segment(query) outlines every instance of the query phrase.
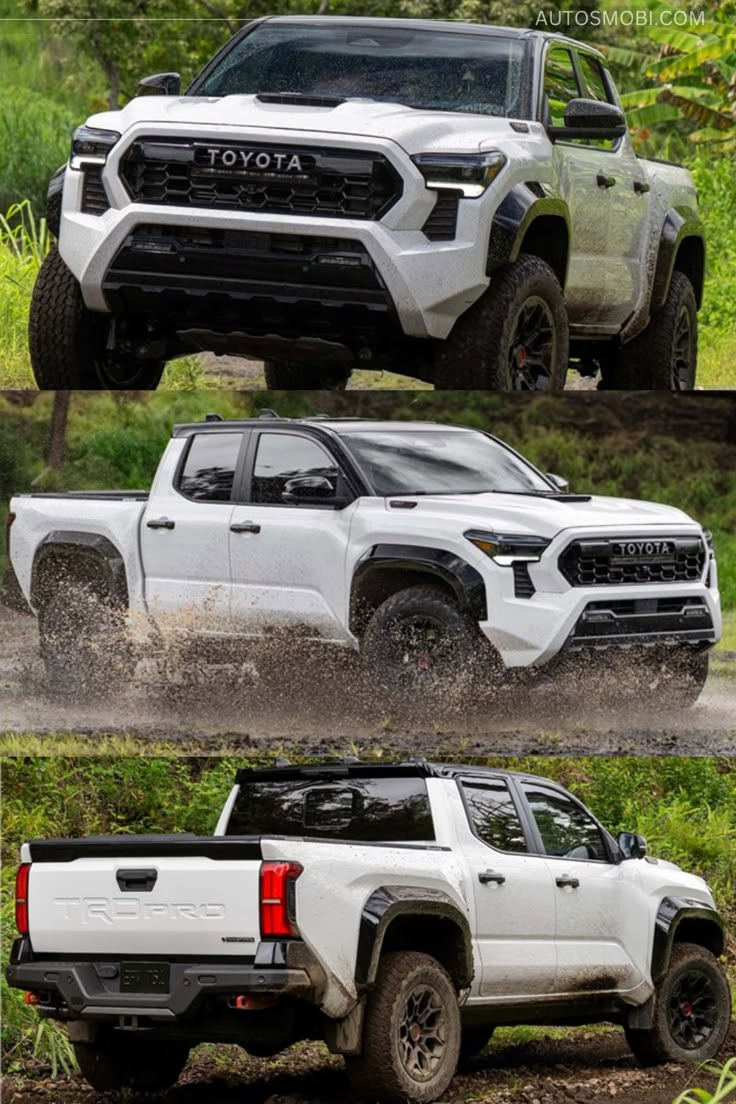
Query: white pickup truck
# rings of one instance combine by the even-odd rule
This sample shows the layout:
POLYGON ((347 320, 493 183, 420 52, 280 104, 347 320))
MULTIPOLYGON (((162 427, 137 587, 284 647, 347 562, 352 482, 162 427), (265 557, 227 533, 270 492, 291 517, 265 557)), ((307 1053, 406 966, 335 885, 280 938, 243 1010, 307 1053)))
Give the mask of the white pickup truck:
POLYGON ((671 863, 648 857, 644 838, 626 831, 615 840, 583 805, 559 785, 540 777, 501 770, 424 763, 380 764, 339 761, 330 764, 240 771, 212 836, 126 836, 32 841, 23 845, 17 883, 17 938, 6 974, 10 985, 28 991, 41 1014, 66 1022, 85 1078, 98 1090, 158 1091, 177 1081, 191 1047, 203 1041, 237 1043, 256 1056, 273 1055, 299 1039, 319 1038, 344 1057, 355 1093, 369 1101, 431 1103, 447 1089, 461 1055, 482 1051, 496 1025, 621 1023, 634 1054, 644 1062, 698 1062, 715 1055, 726 1038, 731 1016, 730 987, 720 961, 725 931, 706 882, 671 863))
POLYGON ((432 21, 299 16, 254 20, 233 37, 182 95, 178 73, 150 76, 123 110, 95 114, 74 134, 69 163, 57 172, 49 191, 49 224, 60 239, 39 272, 30 315, 30 355, 38 386, 51 389, 156 387, 168 359, 203 350, 265 358, 267 384, 273 389, 343 387, 354 367, 387 368, 448 388, 563 389, 570 360, 584 374, 602 373, 603 387, 692 389, 697 375, 697 313, 703 293, 705 248, 696 189, 687 169, 636 156, 605 57, 589 45, 539 31, 432 21))
POLYGON ((23 494, 11 499, 8 594, 20 590, 20 602, 38 615, 42 650, 49 672, 67 689, 100 673, 107 686, 112 662, 131 659, 130 638, 155 650, 163 639, 212 648, 253 642, 279 629, 285 639, 359 651, 374 679, 389 691, 441 696, 459 677, 492 689, 508 671, 542 667, 569 657, 586 669, 624 656, 623 669, 644 672, 642 693, 668 703, 696 701, 708 672, 708 651, 721 632, 717 571, 709 534, 679 509, 653 503, 570 493, 560 477, 544 475, 506 444, 482 431, 440 424, 320 418, 282 419, 265 410, 259 419, 226 422, 216 418, 175 428, 150 492, 23 494))

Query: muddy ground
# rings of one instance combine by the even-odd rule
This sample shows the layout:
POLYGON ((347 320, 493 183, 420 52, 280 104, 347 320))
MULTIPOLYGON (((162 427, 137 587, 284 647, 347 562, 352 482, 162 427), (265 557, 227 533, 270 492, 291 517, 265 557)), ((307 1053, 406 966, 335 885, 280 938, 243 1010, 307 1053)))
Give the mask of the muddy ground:
MULTIPOLYGON (((502 1035, 484 1054, 468 1063, 455 1079, 443 1099, 444 1104, 598 1104, 671 1104, 678 1094, 690 1086, 712 1089, 715 1079, 694 1068, 668 1065, 652 1070, 640 1068, 628 1052, 622 1032, 615 1030, 603 1033, 579 1029, 561 1038, 539 1037, 532 1042, 508 1045, 502 1035)), ((291 1048, 273 1061, 252 1059, 233 1047, 203 1048, 193 1054, 178 1086, 160 1099, 168 1104, 353 1104, 340 1058, 331 1057, 323 1046, 313 1043, 291 1048)), ((53 1081, 45 1079, 43 1068, 33 1070, 33 1080, 10 1076, 3 1079, 3 1104, 101 1104, 102 1100, 77 1077, 53 1081)), ((736 1051, 736 1028, 732 1027, 731 1036, 720 1057, 723 1062, 736 1051)))
POLYGON ((267 750, 298 742, 302 754, 368 752, 373 746, 393 755, 437 754, 463 756, 485 754, 625 754, 736 755, 736 656, 721 659, 695 708, 648 711, 645 692, 623 694, 615 677, 598 695, 595 684, 537 679, 535 683, 510 684, 491 699, 480 703, 462 687, 442 706, 422 709, 413 696, 410 703, 386 701, 363 676, 355 658, 337 649, 320 649, 317 654, 290 655, 278 644, 265 664, 255 667, 251 660, 225 664, 195 663, 178 656, 140 662, 132 680, 111 676, 101 692, 72 692, 68 686, 52 688, 40 659, 35 619, 0 609, 0 729, 12 733, 76 733, 93 736, 115 732, 201 746, 215 740, 237 747, 267 750))

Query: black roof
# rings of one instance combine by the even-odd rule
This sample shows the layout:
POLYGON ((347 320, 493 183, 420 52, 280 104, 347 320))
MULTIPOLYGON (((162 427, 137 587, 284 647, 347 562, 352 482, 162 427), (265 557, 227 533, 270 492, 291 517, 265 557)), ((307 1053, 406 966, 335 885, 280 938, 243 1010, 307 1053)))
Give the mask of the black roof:
POLYGON ((373 762, 354 759, 336 759, 312 764, 296 765, 283 761, 272 767, 240 769, 235 776, 237 784, 264 781, 287 781, 306 780, 310 778, 415 777, 452 779, 471 776, 486 777, 513 777, 528 781, 543 782, 561 789, 553 780, 527 772, 457 763, 434 763, 420 758, 396 762, 373 762))

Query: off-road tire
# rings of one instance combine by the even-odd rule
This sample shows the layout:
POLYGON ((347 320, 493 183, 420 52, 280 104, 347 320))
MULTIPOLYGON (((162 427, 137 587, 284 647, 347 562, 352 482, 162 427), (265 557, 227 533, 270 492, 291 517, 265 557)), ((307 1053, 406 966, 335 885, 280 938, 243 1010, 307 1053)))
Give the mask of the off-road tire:
POLYGON ((437 389, 518 390, 533 389, 516 385, 508 362, 519 316, 525 304, 534 299, 542 300, 548 308, 553 332, 552 360, 549 374, 535 389, 558 391, 564 390, 568 366, 569 344, 569 326, 562 288, 552 268, 540 258, 530 255, 521 255, 515 262, 502 266, 492 277, 490 286, 478 301, 457 320, 448 338, 437 346, 434 371, 435 385, 437 389))
POLYGON ((345 390, 349 378, 349 371, 338 368, 324 368, 310 364, 295 362, 270 360, 264 362, 264 372, 267 390, 345 390))
POLYGON ((88 310, 84 303, 79 284, 54 247, 42 263, 33 291, 29 319, 29 344, 31 364, 36 382, 40 389, 85 390, 130 388, 140 390, 154 389, 159 385, 165 361, 124 358, 106 350, 109 316, 88 310))
POLYGON ((689 708, 696 704, 706 684, 709 668, 709 651, 696 651, 690 647, 678 648, 673 647, 653 654, 643 672, 646 683, 645 692, 655 704, 660 703, 664 707, 670 708, 674 706, 689 708))
POLYGON ((380 960, 376 981, 367 1004, 360 1057, 346 1057, 346 1067, 353 1091, 362 1099, 373 1102, 379 1100, 384 1104, 427 1104, 438 1099, 446 1090, 456 1071, 460 1051, 461 1025, 457 993, 447 972, 432 956, 417 952, 388 952, 380 960), (442 1016, 443 1049, 436 1067, 425 1080, 414 1079, 401 1058, 400 1031, 408 996, 415 989, 424 987, 431 991, 442 1016))
POLYGON ((692 284, 682 272, 674 271, 665 304, 653 313, 646 329, 634 339, 615 351, 604 375, 605 389, 634 390, 693 390, 696 382, 698 334, 697 302, 692 284), (683 311, 687 313, 691 335, 687 381, 677 383, 673 377, 673 359, 679 321, 683 311))
POLYGON ((654 1025, 648 1029, 625 1028, 627 1042, 634 1055, 643 1065, 654 1065, 672 1061, 677 1062, 700 1063, 714 1057, 720 1050, 727 1036, 731 1020, 731 998, 729 984, 724 970, 714 955, 706 949, 697 945, 683 943, 674 945, 668 970, 658 984, 654 997, 654 1025), (710 979, 717 1018, 711 1033, 701 1046, 690 1048, 680 1045, 673 1035, 668 1018, 669 1006, 679 980, 693 969, 710 979))
POLYGON ((101 1033, 94 1043, 73 1043, 81 1074, 96 1092, 160 1093, 173 1086, 177 1081, 188 1060, 189 1048, 186 1044, 172 1041, 147 1039, 114 1031, 101 1033))
MULTIPOLYGON (((460 609, 453 597, 441 588, 430 585, 417 585, 396 592, 382 603, 373 613, 362 636, 361 647, 362 660, 371 680, 387 692, 421 691, 422 698, 443 695, 447 688, 463 680, 466 690, 468 680, 479 686, 485 680, 493 687, 499 679, 498 659, 470 614, 460 609), (411 633, 411 624, 426 624, 438 641, 438 658, 436 666, 422 670, 413 666, 411 645, 407 646, 401 636, 411 633)), ((412 650, 419 656, 423 650, 420 643, 412 650)))
POLYGON ((471 1026, 463 1028, 460 1051, 460 1063, 465 1062, 477 1056, 489 1045, 495 1030, 494 1026, 471 1026))
POLYGON ((39 611, 40 649, 51 687, 69 693, 84 693, 97 691, 106 686, 118 685, 133 673, 134 661, 132 650, 125 638, 124 611, 108 592, 103 581, 61 580, 39 611))

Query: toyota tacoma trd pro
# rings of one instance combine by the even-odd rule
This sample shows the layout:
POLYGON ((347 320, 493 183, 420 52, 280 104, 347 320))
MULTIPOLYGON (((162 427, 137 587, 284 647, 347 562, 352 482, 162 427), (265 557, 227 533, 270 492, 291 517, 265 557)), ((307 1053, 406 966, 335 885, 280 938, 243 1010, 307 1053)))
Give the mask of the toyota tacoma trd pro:
POLYGON ((462 1056, 482 1051, 497 1025, 621 1023, 633 1053, 644 1062, 701 1062, 719 1052, 731 1020, 730 988, 723 968, 724 928, 706 882, 673 864, 648 857, 644 838, 626 831, 615 840, 576 798, 552 781, 524 773, 418 762, 381 765, 341 761, 332 764, 240 771, 212 837, 183 835, 41 840, 23 844, 17 882, 17 930, 7 974, 9 985, 28 991, 40 1014, 66 1022, 83 1074, 96 1090, 160 1091, 176 1081, 192 1047, 202 1042, 239 1044, 256 1056, 272 1056, 300 1039, 321 1039, 344 1058, 355 1093, 368 1101, 430 1102, 443 1095, 462 1056))
POLYGON ((185 638, 196 649, 253 645, 279 630, 283 642, 354 649, 379 685, 414 701, 440 699, 461 680, 468 701, 474 685, 494 689, 508 672, 563 665, 566 657, 583 670, 624 660, 624 670, 643 674, 642 693, 647 703, 695 702, 707 676, 709 648, 721 635, 717 571, 710 534, 680 510, 655 503, 571 493, 559 476, 543 474, 499 439, 475 429, 434 423, 323 418, 283 419, 266 410, 259 418, 241 421, 209 420, 175 427, 150 491, 21 494, 11 500, 7 599, 37 614, 43 655, 50 675, 66 688, 97 676, 108 686, 114 661, 134 659, 137 648, 185 638))
POLYGON ((694 181, 683 167, 637 157, 605 58, 589 45, 538 31, 426 21, 301 16, 255 20, 238 32, 182 95, 177 73, 147 78, 123 110, 95 114, 74 134, 70 159, 50 184, 49 223, 59 240, 38 275, 30 316, 31 361, 40 388, 155 388, 169 359, 203 350, 264 358, 267 384, 274 389, 341 387, 355 367, 389 369, 447 388, 563 389, 570 359, 582 374, 602 373, 602 385, 615 388, 690 389, 695 385, 698 311, 703 291, 705 248, 694 181))

